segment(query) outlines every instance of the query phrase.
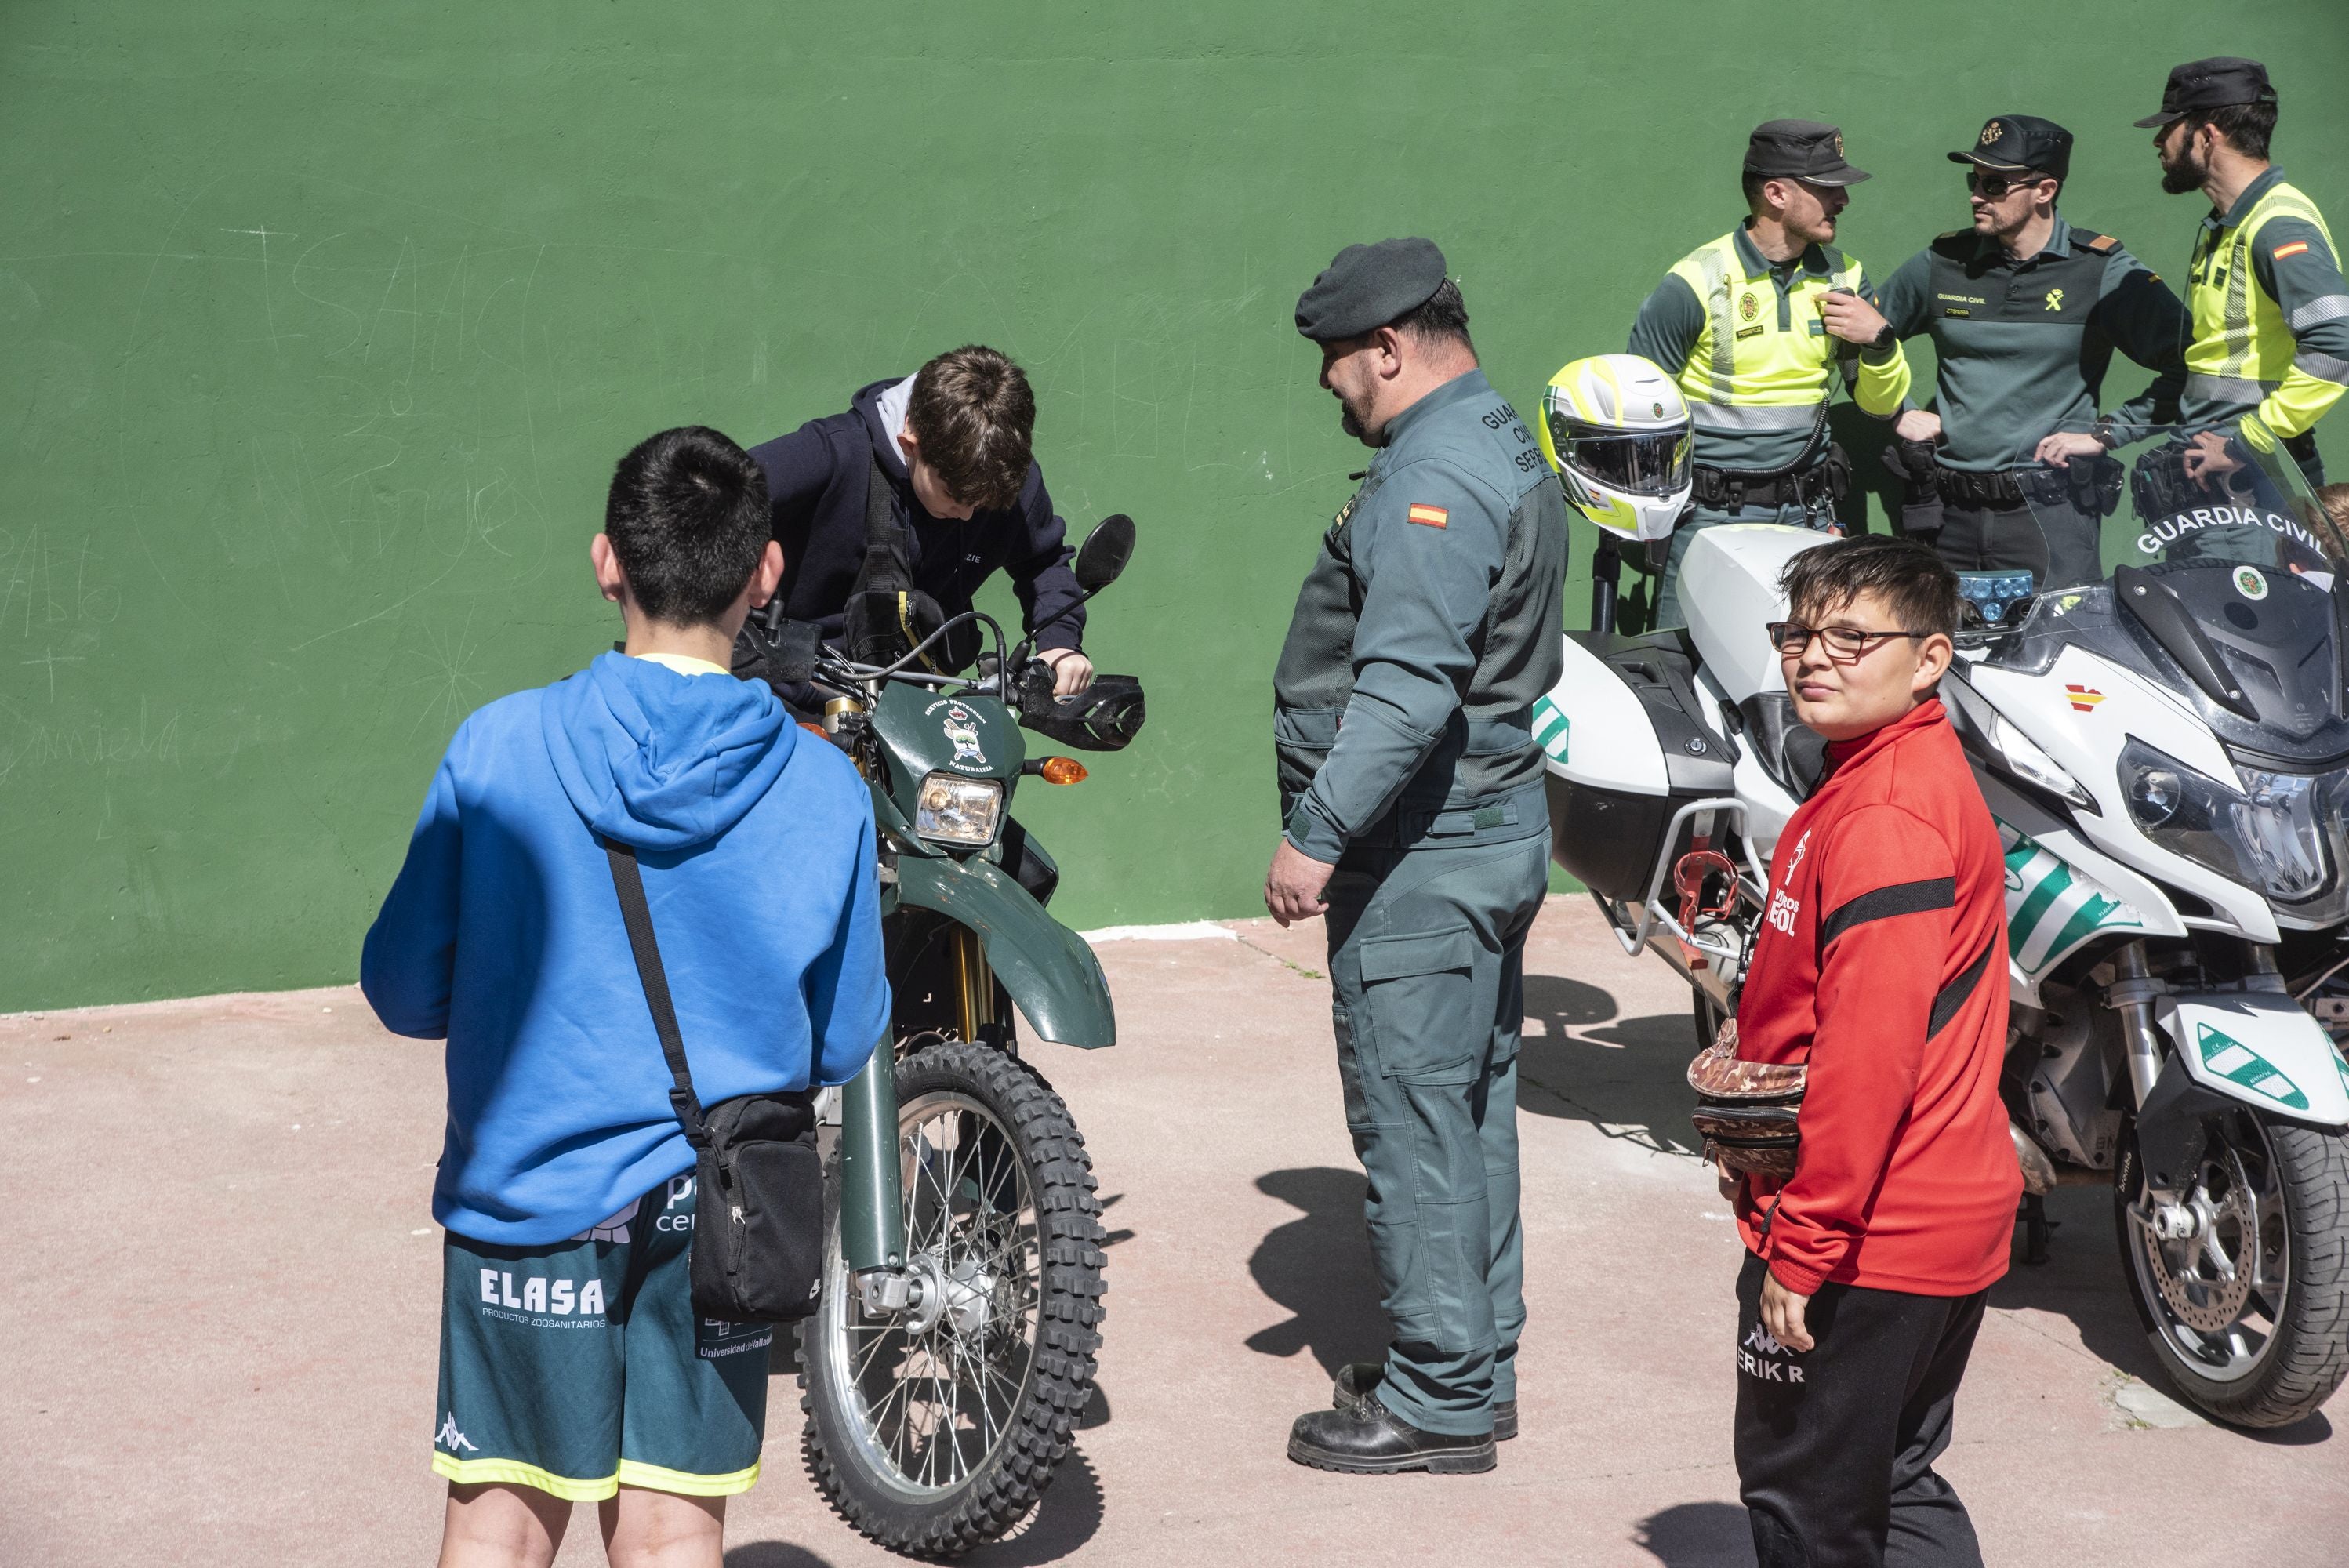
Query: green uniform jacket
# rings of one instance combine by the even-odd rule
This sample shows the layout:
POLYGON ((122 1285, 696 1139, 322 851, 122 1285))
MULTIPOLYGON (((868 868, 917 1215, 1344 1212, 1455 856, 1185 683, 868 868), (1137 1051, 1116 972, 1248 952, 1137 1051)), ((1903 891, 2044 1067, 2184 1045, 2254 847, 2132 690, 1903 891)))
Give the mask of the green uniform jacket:
POLYGON ((1899 337, 1930 334, 1938 354, 1935 399, 1944 431, 1940 460, 1952 469, 1984 473, 2031 465, 2039 439, 2056 431, 2088 431, 2098 418, 2101 383, 2115 348, 2158 375, 2145 391, 2114 412, 2124 438, 2149 423, 2174 421, 2185 377, 2186 308, 2159 278, 2108 236, 2073 227, 2058 211, 2042 251, 2018 262, 1998 242, 1969 229, 1943 234, 1894 272, 1883 289, 1882 308, 1899 337))
POLYGON ((1526 423, 1477 369, 1440 387, 1393 420, 1357 492, 1334 519, 1301 591, 1274 678, 1276 755, 1286 837, 1305 854, 1331 864, 1355 841, 1397 846, 1500 840, 1547 831, 1539 750, 1531 738, 1531 705, 1561 676, 1567 531, 1564 495, 1526 423))

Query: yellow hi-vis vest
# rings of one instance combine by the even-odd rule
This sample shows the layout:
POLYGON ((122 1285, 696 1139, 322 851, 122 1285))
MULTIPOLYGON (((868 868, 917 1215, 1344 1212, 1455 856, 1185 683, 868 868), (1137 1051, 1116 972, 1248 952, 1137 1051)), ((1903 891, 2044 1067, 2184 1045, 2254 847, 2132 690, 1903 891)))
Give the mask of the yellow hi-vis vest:
MULTIPOLYGON (((2189 299, 2193 338, 2184 356, 2189 375, 2183 391, 2189 403, 2255 406, 2282 387, 2292 365, 2296 345, 2285 311, 2257 282, 2251 258, 2259 232, 2271 218, 2292 217, 2312 223, 2332 246, 2330 231, 2314 203, 2294 187, 2281 181, 2267 191, 2230 230, 2205 228, 2198 238, 2190 264, 2189 299)), ((2314 419, 2299 420, 2281 409, 2278 418, 2261 418, 2281 435, 2296 436, 2314 419)))
MULTIPOLYGON (((1828 270, 1825 276, 1806 270, 1795 274, 1787 292, 1785 320, 1781 323, 1778 293, 1766 269, 1749 275, 1733 232, 1700 247, 1669 269, 1690 287, 1705 312, 1705 324, 1677 377, 1695 428, 1702 432, 1787 431, 1809 429, 1831 390, 1838 353, 1857 351, 1826 332, 1817 308, 1818 297, 1837 286, 1858 292, 1863 275, 1860 265, 1832 247, 1820 247, 1828 270)), ((1864 411, 1883 418, 1896 412, 1909 388, 1909 369, 1896 344, 1891 359, 1878 366, 1861 362, 1854 396, 1864 411)))

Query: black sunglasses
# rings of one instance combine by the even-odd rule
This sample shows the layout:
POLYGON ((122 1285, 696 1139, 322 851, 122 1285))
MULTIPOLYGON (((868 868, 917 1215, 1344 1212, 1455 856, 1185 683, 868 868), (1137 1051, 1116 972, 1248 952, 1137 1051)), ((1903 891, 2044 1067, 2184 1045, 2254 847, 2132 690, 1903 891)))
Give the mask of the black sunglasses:
POLYGON ((1865 655, 1876 641, 1895 638, 1922 638, 1934 634, 1927 632, 1872 631, 1843 626, 1816 629, 1795 622, 1772 622, 1764 626, 1772 645, 1782 655, 1795 656, 1806 651, 1814 637, 1823 639, 1830 654, 1856 658, 1865 655))
POLYGON ((2018 186, 2032 184, 2054 177, 2031 171, 2010 175, 1986 172, 1978 168, 1967 174, 1966 181, 1969 189, 1987 201, 1999 201, 2018 186))

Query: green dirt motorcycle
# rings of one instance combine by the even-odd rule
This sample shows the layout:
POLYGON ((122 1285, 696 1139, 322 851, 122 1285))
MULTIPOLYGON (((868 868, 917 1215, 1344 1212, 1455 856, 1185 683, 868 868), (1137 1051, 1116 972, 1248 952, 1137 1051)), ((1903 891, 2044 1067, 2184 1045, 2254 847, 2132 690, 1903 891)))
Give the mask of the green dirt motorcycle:
MULTIPOLYGON (((1054 699, 1050 671, 1024 642, 1007 657, 998 624, 975 610, 955 617, 892 665, 861 665, 824 649, 812 666, 827 730, 868 779, 878 831, 882 913, 894 1006, 893 1037, 845 1089, 828 1095, 828 1262, 818 1311, 800 1326, 797 1347, 808 1470, 841 1516, 871 1540, 912 1555, 949 1557, 1002 1534, 1036 1506, 1091 1401, 1103 1290, 1101 1210, 1084 1143, 1061 1099, 1019 1053, 1019 1017, 1035 1037, 1089 1049, 1114 1044, 1114 1014, 1099 963, 1085 942, 1046 913, 1058 868, 1006 813, 1012 789, 1024 776, 1073 784, 1085 770, 1070 757, 1027 758, 1022 726, 1073 748, 1109 751, 1127 745, 1144 717, 1141 688, 1132 677, 1102 676, 1077 698, 1054 699), (959 626, 986 626, 995 643, 968 676, 928 673, 922 655, 959 626)), ((1097 526, 1073 561, 1084 601, 1113 580, 1131 556, 1134 525, 1121 514, 1097 526)))

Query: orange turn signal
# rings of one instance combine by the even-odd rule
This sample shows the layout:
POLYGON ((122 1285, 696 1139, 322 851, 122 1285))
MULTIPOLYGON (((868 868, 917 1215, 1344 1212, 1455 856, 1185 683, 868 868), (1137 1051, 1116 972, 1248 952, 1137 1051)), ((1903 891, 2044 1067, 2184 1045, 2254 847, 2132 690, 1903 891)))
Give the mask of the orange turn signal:
POLYGON ((1056 785, 1071 785, 1083 781, 1088 776, 1088 770, 1073 758, 1055 756, 1043 759, 1038 770, 1039 774, 1046 782, 1056 785))

